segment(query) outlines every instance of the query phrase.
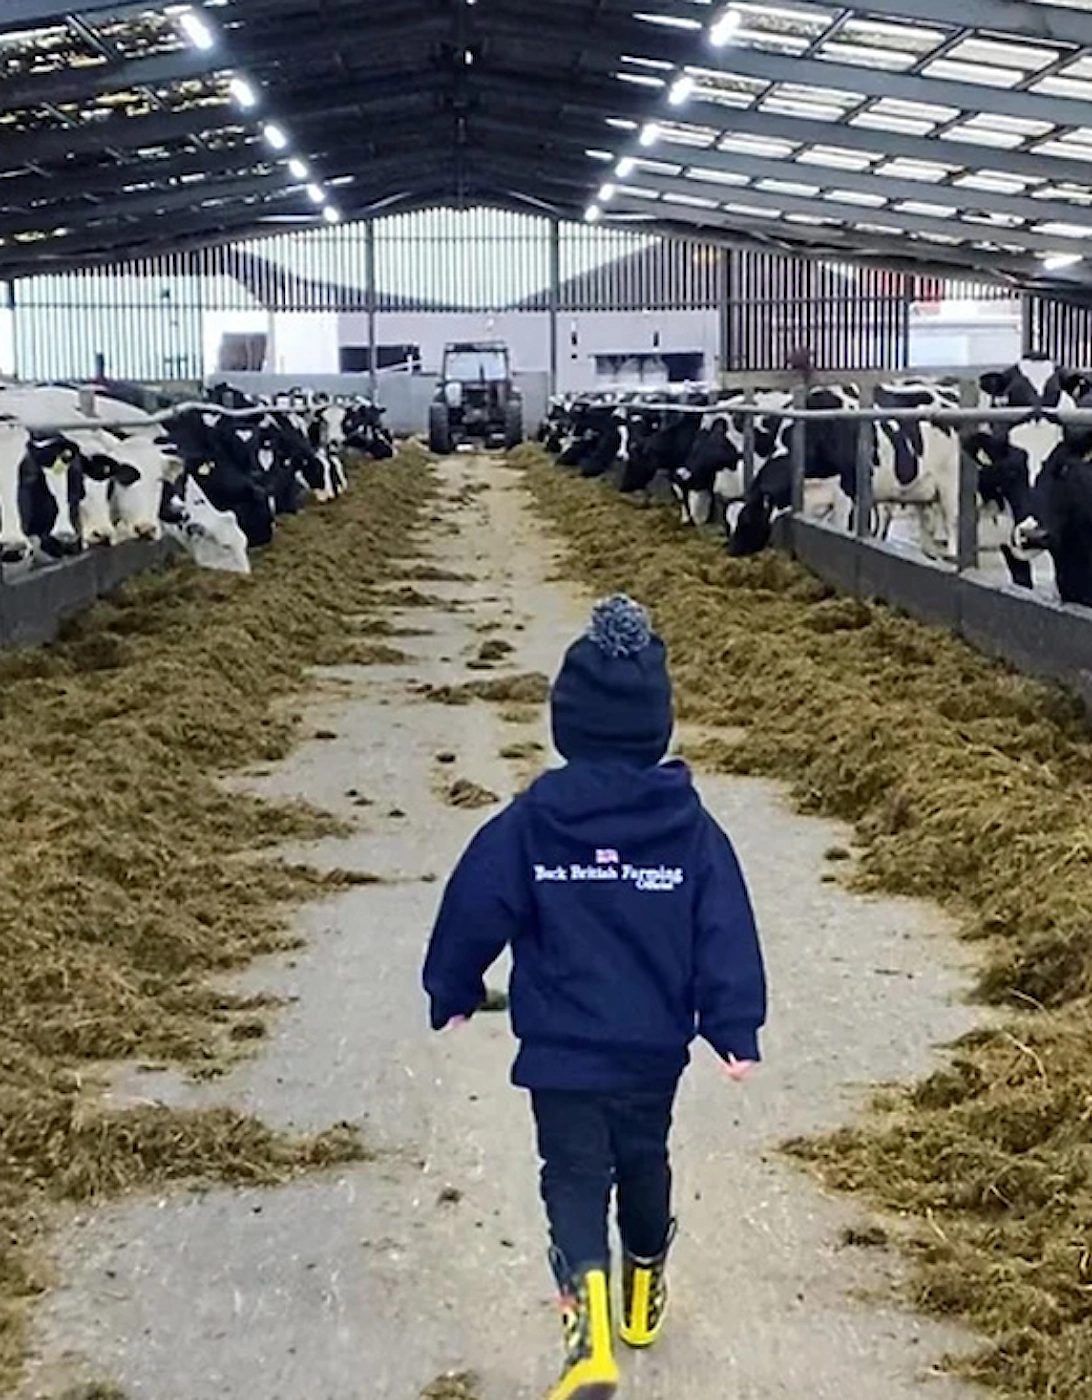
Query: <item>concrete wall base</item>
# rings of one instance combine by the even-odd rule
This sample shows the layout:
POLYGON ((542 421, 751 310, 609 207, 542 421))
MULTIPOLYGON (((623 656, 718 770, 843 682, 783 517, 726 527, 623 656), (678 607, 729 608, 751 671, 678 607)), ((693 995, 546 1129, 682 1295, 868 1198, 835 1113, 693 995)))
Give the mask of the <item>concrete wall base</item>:
POLYGON ((958 574, 954 568, 925 559, 917 560, 876 541, 861 541, 817 523, 783 515, 774 523, 774 543, 836 588, 865 599, 878 600, 902 609, 920 621, 945 627, 981 651, 1024 672, 1061 683, 1078 694, 1092 710, 1092 610, 1048 601, 1024 590, 987 583, 970 574, 958 574))

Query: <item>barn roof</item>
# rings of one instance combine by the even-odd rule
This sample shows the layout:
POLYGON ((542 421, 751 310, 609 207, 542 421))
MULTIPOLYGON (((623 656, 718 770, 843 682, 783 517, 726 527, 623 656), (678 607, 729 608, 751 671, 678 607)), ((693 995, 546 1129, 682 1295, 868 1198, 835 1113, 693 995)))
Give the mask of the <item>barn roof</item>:
POLYGON ((198 0, 188 4, 120 3, 116 0, 4 0, 0 7, 0 278, 154 252, 438 203, 485 203, 542 212, 701 235, 747 246, 960 275, 985 273, 1021 287, 1092 293, 1092 9, 1082 0, 652 0, 198 0))

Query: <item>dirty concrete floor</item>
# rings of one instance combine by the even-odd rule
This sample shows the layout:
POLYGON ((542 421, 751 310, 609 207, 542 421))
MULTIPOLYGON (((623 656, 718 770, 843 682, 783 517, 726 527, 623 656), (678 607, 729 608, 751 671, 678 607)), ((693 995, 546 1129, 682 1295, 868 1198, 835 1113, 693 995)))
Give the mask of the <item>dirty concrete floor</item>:
MULTIPOLYGON (((136 1400, 415 1400, 424 1385, 447 1369, 479 1371, 482 1400, 534 1400, 554 1378, 559 1357, 526 1100, 506 1084, 512 1046, 504 1017, 481 1017, 465 1030, 430 1036, 418 984, 420 959, 446 870, 487 811, 459 810, 437 798, 438 788, 463 776, 506 796, 526 778, 526 763, 500 757, 503 746, 547 736, 539 714, 526 722, 484 702, 456 708, 423 701, 414 684, 553 667, 585 615, 587 599, 556 579, 556 558, 516 473, 490 460, 457 458, 443 465, 444 497, 420 533, 424 554, 467 580, 416 585, 444 602, 391 615, 425 634, 397 639, 415 657, 410 665, 326 671, 308 713, 311 726, 337 737, 308 743, 251 787, 267 793, 296 794, 360 820, 357 835, 308 849, 307 857, 388 877, 300 914, 306 949, 252 969, 240 982, 293 997, 259 1056, 215 1084, 195 1085, 165 1074, 127 1076, 115 1094, 189 1104, 228 1101, 283 1124, 316 1129, 340 1118, 361 1122, 378 1160, 271 1192, 217 1189, 138 1198, 70 1222, 57 1239, 59 1286, 37 1315, 37 1362, 22 1398, 46 1394, 75 1377, 111 1377, 136 1400), (489 637, 516 647, 494 672, 467 671, 466 663, 489 637)), ((839 826, 793 815, 772 784, 702 778, 703 796, 737 841, 759 910, 771 976, 772 1012, 761 1073, 743 1089, 727 1082, 701 1047, 681 1092, 674 1143, 681 1235, 673 1261, 674 1317, 659 1350, 624 1360, 624 1394, 639 1400, 899 1400, 971 1396, 967 1386, 929 1372, 943 1352, 967 1340, 881 1300, 897 1266, 887 1253, 839 1247, 841 1229, 862 1219, 855 1204, 828 1199, 774 1152, 780 1139, 846 1121, 870 1084, 927 1070, 940 1045, 969 1026, 956 950, 938 915, 919 904, 853 897, 823 878, 825 849, 848 838, 839 826)))

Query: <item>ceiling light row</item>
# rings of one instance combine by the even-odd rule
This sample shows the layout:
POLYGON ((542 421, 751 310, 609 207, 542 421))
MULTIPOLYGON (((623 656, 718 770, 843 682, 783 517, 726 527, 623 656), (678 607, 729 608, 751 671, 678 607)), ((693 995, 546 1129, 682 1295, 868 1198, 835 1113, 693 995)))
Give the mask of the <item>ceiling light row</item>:
MULTIPOLYGON (((287 155, 286 160, 287 168, 293 179, 303 184, 308 198, 314 206, 321 207, 323 218, 330 224, 337 224, 341 218, 340 212, 328 199, 326 191, 314 178, 305 160, 297 155, 287 155)), ((179 15, 177 22, 180 31, 194 48, 204 52, 215 49, 219 37, 201 11, 189 7, 179 15)), ((260 92, 245 75, 235 73, 230 79, 228 89, 233 102, 243 111, 253 111, 260 105, 260 92)), ((262 124, 261 133, 263 139, 276 153, 287 153, 292 145, 289 135, 280 123, 270 120, 262 124)))
MULTIPOLYGON (((710 22, 705 36, 713 48, 724 48, 742 27, 743 15, 733 5, 729 5, 710 22)), ((667 90, 668 105, 681 108, 690 100, 697 88, 697 81, 692 74, 684 71, 679 73, 667 90)), ((590 223, 597 223, 602 217, 602 205, 611 200, 616 192, 615 185, 609 180, 599 190, 596 201, 585 210, 585 220, 590 223)), ((654 146, 660 138, 660 130, 656 122, 648 122, 639 130, 638 147, 647 150, 654 146)), ((616 163, 613 174, 616 180, 625 180, 636 168, 636 158, 629 155, 622 155, 616 163)))
MULTIPOLYGON (((715 49, 727 46, 742 27, 743 17, 739 10, 730 5, 709 24, 706 38, 715 49)), ((697 84, 693 75, 684 71, 672 83, 668 89, 668 104, 673 107, 683 107, 696 90, 697 84)), ((1051 272, 1069 269, 1083 262, 1082 255, 1072 252, 1058 252, 1039 255, 1044 271, 1051 272)), ((610 202, 618 191, 612 180, 608 180, 599 189, 596 200, 585 209, 585 221, 594 224, 601 220, 603 212, 602 206, 610 202)), ((641 127, 638 136, 638 144, 641 149, 651 149, 660 139, 661 132, 656 122, 650 120, 641 127)), ((622 155, 615 164, 613 175, 614 180, 625 180, 635 171, 637 159, 630 155, 622 155)))

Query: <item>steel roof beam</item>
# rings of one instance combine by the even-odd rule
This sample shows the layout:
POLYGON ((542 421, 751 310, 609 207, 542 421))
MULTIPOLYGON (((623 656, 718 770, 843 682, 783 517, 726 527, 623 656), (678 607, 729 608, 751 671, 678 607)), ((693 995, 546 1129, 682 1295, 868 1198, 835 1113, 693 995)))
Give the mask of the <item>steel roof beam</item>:
MULTIPOLYGON (((347 36, 332 50, 329 34, 337 16, 329 16, 317 28, 311 15, 308 23, 300 23, 298 29, 281 23, 273 33, 251 32, 252 25, 228 32, 228 42, 202 52, 187 46, 170 52, 121 63, 107 63, 75 69, 68 68, 40 76, 5 81, 0 86, 0 109, 9 110, 25 106, 88 101, 101 94, 118 92, 137 86, 159 86, 207 76, 235 67, 256 74, 287 61, 294 64, 311 59, 374 53, 377 26, 372 20, 366 33, 347 36)), ((421 39, 422 35, 445 32, 437 16, 402 16, 397 22, 391 20, 379 27, 383 40, 383 58, 389 63, 391 45, 421 39)))
MULTIPOLYGON (((1029 250, 1047 253, 1060 250, 1092 253, 1092 240, 1066 239, 1059 235, 1036 234, 1022 229, 1001 229, 955 219, 937 218, 894 211, 886 208, 876 209, 831 200, 759 191, 749 188, 727 188, 721 184, 640 172, 626 183, 662 193, 681 194, 750 206, 773 213, 790 213, 834 219, 845 225, 851 234, 860 223, 876 223, 909 233, 943 233, 965 240, 1002 242, 1029 250)), ((866 232, 859 236, 866 243, 872 235, 866 232)), ((724 211, 710 210, 711 215, 724 211)))
POLYGON ((1051 156, 944 138, 914 136, 878 129, 770 113, 754 109, 738 110, 708 101, 693 101, 677 114, 680 121, 717 127, 725 132, 810 145, 824 145, 909 160, 947 163, 969 170, 994 169, 1033 179, 1092 184, 1092 161, 1051 156))
MULTIPOLYGON (((75 208, 53 207, 12 217, 0 217, 0 236, 49 230, 59 224, 74 229, 135 219, 151 224, 160 216, 179 210, 192 209, 195 214, 205 214, 210 225, 214 226, 224 206, 205 207, 205 201, 214 200, 237 202, 259 196, 266 200, 276 200, 282 193, 294 188, 302 191, 305 183, 293 178, 285 168, 266 174, 235 179, 188 184, 166 191, 147 192, 95 205, 84 204, 75 208)), ((408 159, 404 152, 376 163, 381 168, 396 169, 408 159)), ((338 203, 339 188, 332 193, 333 202, 338 203)))
MULTIPOLYGON (((817 186, 824 189, 852 191, 896 201, 920 202, 965 212, 969 209, 1026 219, 1036 223, 1061 222, 1076 225, 1092 223, 1092 210, 1087 206, 992 192, 925 181, 846 170, 829 165, 805 164, 789 159, 763 158, 712 149, 700 149, 663 140, 647 156, 656 161, 740 175, 753 180, 773 180, 817 186)), ((742 196, 749 192, 747 186, 725 186, 726 190, 736 189, 742 196)))
POLYGON ((682 108, 656 112, 632 85, 616 80, 609 87, 599 80, 573 78, 560 92, 548 82, 530 75, 524 78, 478 72, 479 92, 488 100, 491 95, 504 101, 498 110, 503 114, 530 106, 538 110, 564 108, 603 120, 600 144, 621 154, 636 144, 623 130, 612 130, 605 123, 607 117, 622 118, 638 124, 654 119, 715 129, 727 134, 743 134, 802 145, 825 145, 882 156, 926 162, 942 162, 969 170, 999 170, 1033 179, 1092 185, 1092 161, 1040 154, 963 141, 914 136, 834 122, 781 115, 754 109, 738 109, 695 97, 682 108))
POLYGON ((85 17, 112 12, 119 12, 136 6, 123 4, 116 0, 68 0, 68 4, 60 0, 3 0, 0 10, 0 33, 62 25, 68 14, 75 12, 85 17))
MULTIPOLYGON (((1066 126, 1083 126, 1089 119, 1089 106, 1080 100, 909 73, 902 73, 815 58, 789 56, 737 45, 718 51, 702 45, 693 32, 636 20, 586 25, 586 34, 580 45, 583 56, 592 60, 602 71, 613 72, 623 68, 619 55, 670 62, 678 66, 703 67, 726 76, 742 76, 770 83, 784 82, 861 94, 865 98, 895 98, 915 103, 945 106, 971 114, 996 114, 1066 126)), ((532 22, 502 11, 490 14, 490 32, 523 40, 533 33, 532 22)), ((555 20, 559 26, 564 22, 559 14, 555 20)))
MULTIPOLYGON (((100 151, 106 146, 129 149, 158 145, 192 136, 236 129, 253 129, 259 119, 254 113, 243 113, 227 103, 197 105, 171 113, 155 113, 139 117, 117 115, 79 129, 59 129, 21 133, 8 133, 4 151, 12 163, 5 168, 11 169, 35 163, 63 160, 67 155, 100 151)), ((408 86, 403 74, 377 79, 363 89, 358 85, 342 87, 323 95, 321 88, 289 110, 278 108, 276 116, 302 124, 340 112, 351 113, 368 108, 404 109, 433 96, 440 86, 437 80, 426 77, 418 86, 408 86)), ((298 138, 300 133, 293 127, 292 134, 298 138)))
POLYGON ((847 0, 855 14, 864 17, 900 20, 919 25, 937 24, 949 28, 985 29, 1004 36, 1082 47, 1092 47, 1092 16, 1088 10, 1019 0, 960 0, 957 8, 948 0, 847 0))
POLYGON ((1030 260, 981 251, 969 258, 965 250, 930 247, 923 257, 907 256, 905 240, 862 233, 858 246, 849 245, 836 231, 787 225, 779 229, 726 212, 718 213, 680 206, 666 206, 620 195, 605 218, 605 226, 625 227, 648 231, 674 232, 673 223, 694 229, 694 236, 710 242, 781 255, 797 255, 825 261, 835 260, 905 273, 948 278, 981 276, 1011 284, 1015 294, 1040 269, 1030 260), (616 215, 633 215, 634 219, 617 219, 616 215))
POLYGON ((50 104, 84 103, 104 93, 114 93, 141 86, 156 86, 208 76, 232 66, 232 59, 223 51, 200 51, 187 48, 123 63, 104 62, 79 68, 66 68, 42 76, 6 80, 0 86, 0 111, 50 104))

